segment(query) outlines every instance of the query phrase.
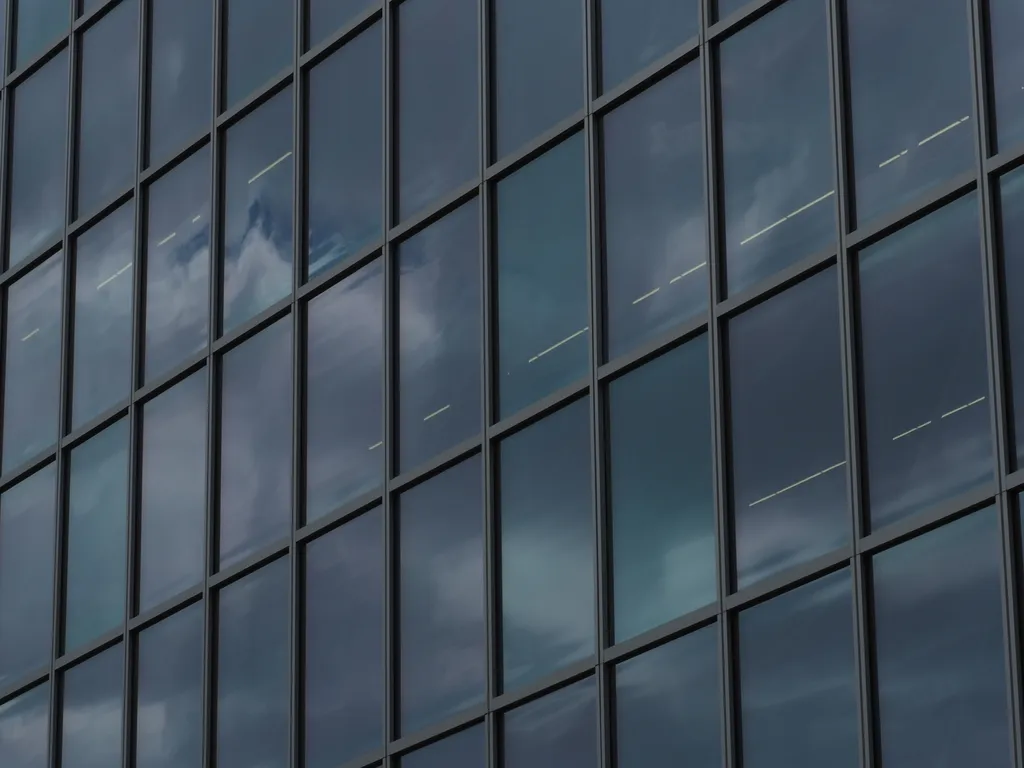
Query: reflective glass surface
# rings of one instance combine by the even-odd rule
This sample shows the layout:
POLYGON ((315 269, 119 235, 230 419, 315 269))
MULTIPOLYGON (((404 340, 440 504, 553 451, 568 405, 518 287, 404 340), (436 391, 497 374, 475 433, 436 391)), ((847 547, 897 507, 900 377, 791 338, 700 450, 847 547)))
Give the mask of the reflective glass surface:
POLYGON ((50 684, 46 682, 0 705, 0 763, 7 768, 47 768, 49 732, 48 728, 50 684))
MULTIPOLYGON (((112 630, 121 628, 125 609, 129 450, 129 424, 127 419, 122 419, 70 453, 69 493, 66 541, 66 595, 63 650, 70 652, 112 630)), ((120 658, 116 663, 118 671, 122 667, 120 658)))
POLYGON ((473 200, 398 246, 398 379, 399 471, 405 471, 479 433, 481 429, 481 266, 478 202, 473 200))
POLYGON ((829 268, 729 321, 728 336, 731 480, 736 576, 739 588, 842 546, 850 537, 844 419, 843 374, 840 344, 838 279, 835 268, 829 268))
POLYGON ((400 768, 484 768, 487 764, 487 734, 485 727, 481 724, 463 730, 400 758, 399 764, 400 768))
POLYGON ((1024 465, 1024 170, 1018 170, 1005 175, 1000 181, 998 202, 1001 243, 1003 282, 1003 290, 1005 297, 1006 329, 1005 351, 1009 356, 1008 365, 1011 397, 1008 404, 1013 414, 1011 437, 1014 447, 1010 454, 1014 456, 1017 469, 1024 465))
POLYGON ((592 486, 590 458, 589 398, 583 398, 503 441, 499 446, 500 563, 503 690, 507 691, 526 684, 594 652, 594 568, 592 486))
POLYGON ((382 61, 382 33, 380 24, 375 24, 310 71, 308 97, 308 169, 307 274, 311 277, 333 264, 349 258, 382 239, 383 218, 382 61))
POLYGON ((605 261, 606 357, 612 359, 708 309, 708 287, 701 108, 701 72, 699 63, 692 63, 608 114, 602 121, 604 257, 605 261))
POLYGON ((371 8, 379 5, 379 0, 301 0, 307 4, 308 32, 309 48, 313 48, 328 39, 354 21, 371 8))
POLYGON ((219 568, 225 568, 278 538, 286 536, 291 522, 292 358, 292 322, 286 317, 226 354, 223 359, 221 386, 219 542, 219 568))
POLYGON ((1020 77, 1024 69, 1024 49, 1019 44, 1021 32, 1024 28, 1024 4, 1019 0, 989 0, 988 8, 991 39, 990 50, 992 58, 992 85, 994 96, 995 123, 998 149, 1003 150, 1019 146, 1024 139, 1024 78, 1020 77))
POLYGON ((305 563, 306 598, 305 619, 305 751, 307 768, 337 768, 383 745, 384 666, 383 644, 384 558, 383 515, 379 506, 307 545, 305 563))
POLYGON ((612 382, 608 389, 609 503, 612 527, 614 635, 619 642, 716 600, 716 559, 712 461, 711 404, 707 336, 703 336, 656 359, 612 382))
POLYGON ((501 419, 586 375, 589 354, 589 311, 587 269, 587 210, 583 135, 577 134, 498 183, 495 189, 496 209, 498 364, 499 411, 501 419))
POLYGON ((63 706, 61 718, 62 734, 60 748, 61 768, 108 768, 122 764, 123 679, 124 648, 120 643, 64 672, 63 695, 63 706))
POLYGON ((382 381, 383 377, 383 269, 378 260, 355 273, 311 301, 308 306, 308 333, 306 393, 306 520, 311 521, 331 512, 357 497, 375 489, 382 483, 384 462, 382 381))
POLYGON ((250 319, 290 293, 292 289, 293 205, 292 93, 290 87, 277 94, 240 122, 228 129, 225 135, 225 162, 223 243, 223 328, 226 332, 250 319))
POLYGON ((699 0, 600 0, 601 58, 600 76, 603 91, 608 91, 698 34, 699 28, 699 0))
POLYGON ((503 768, 596 768, 599 764, 597 752, 597 687, 593 678, 588 678, 510 711, 502 719, 503 768))
POLYGON ((20 69, 41 53, 60 36, 66 33, 70 25, 69 0, 13 0, 16 20, 15 41, 16 59, 15 68, 20 69))
POLYGON ((1011 767, 1002 613, 999 525, 996 508, 987 508, 873 557, 872 568, 879 744, 885 765, 973 765, 997 768, 1011 767))
POLYGON ((861 252, 857 260, 862 381, 866 432, 868 496, 874 529, 967 491, 991 478, 993 457, 988 391, 987 361, 977 199, 972 193, 861 252))
POLYGON ((294 33, 294 12, 292 0, 226 0, 224 21, 226 53, 225 108, 230 108, 271 79, 292 65, 294 33))
POLYGON ((828 38, 827 0, 790 0, 720 45, 719 79, 721 88, 722 140, 727 289, 733 295, 790 265, 833 245, 837 238, 828 38))

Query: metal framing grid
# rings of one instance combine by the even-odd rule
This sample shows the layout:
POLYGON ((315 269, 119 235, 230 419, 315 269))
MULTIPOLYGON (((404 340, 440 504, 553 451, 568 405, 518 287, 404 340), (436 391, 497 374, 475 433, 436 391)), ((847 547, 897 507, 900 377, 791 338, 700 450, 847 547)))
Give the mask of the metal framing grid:
MULTIPOLYGON (((992 187, 1000 175, 1024 162, 1024 145, 991 157, 987 0, 967 0, 972 39, 976 167, 879 221, 850 232, 850 125, 846 76, 844 0, 827 0, 839 235, 835 249, 807 258, 738 296, 724 299, 713 289, 710 312, 621 357, 600 366, 603 322, 598 123, 602 115, 685 64, 701 68, 710 285, 721 283, 723 236, 719 217, 721 168, 714 63, 716 43, 780 5, 784 0, 755 0, 722 21, 714 21, 713 0, 700 0, 700 33, 608 93, 598 96, 599 0, 579 0, 583 5, 586 107, 511 155, 492 164, 492 0, 479 0, 480 177, 406 222, 393 221, 394 83, 393 15, 400 0, 380 1, 324 42, 305 52, 305 2, 294 0, 294 51, 291 66, 237 105, 222 113, 225 0, 213 0, 214 82, 210 127, 164 163, 144 168, 149 54, 149 0, 141 0, 137 170, 133 184, 100 208, 66 224, 60 237, 0 276, 1 291, 63 248, 60 441, 0 480, 2 492, 52 461, 59 477, 51 664, 4 687, 3 702, 124 640, 125 694, 122 747, 126 762, 134 755, 133 712, 136 642, 140 631, 197 600, 204 603, 203 764, 215 764, 216 596, 220 588, 280 557, 291 558, 290 670, 292 674, 289 752, 293 766, 302 765, 304 544, 374 506, 382 505, 385 523, 385 616, 386 746, 349 764, 397 766, 397 756, 472 724, 486 724, 489 766, 500 765, 499 713, 576 680, 594 675, 599 693, 598 747, 602 765, 614 764, 610 673, 615 663, 704 625, 719 623, 722 658, 722 742, 725 765, 739 766, 735 695, 735 617, 738 610, 847 565, 853 573, 862 767, 879 763, 874 735, 867 561, 872 553, 994 501, 1000 511, 1004 624, 1013 628, 1006 643, 1014 764, 1021 767, 1021 703, 1016 492, 1024 488, 1024 470, 1011 471, 997 241, 992 187), (987 309, 990 412, 998 454, 992 482, 980 490, 868 535, 863 520, 860 425, 851 253, 975 189, 979 194, 987 309), (852 544, 736 592, 731 592, 722 324, 726 318, 833 264, 839 271, 850 500, 852 544), (293 85, 294 221, 305 221, 307 162, 304 144, 309 69, 378 21, 384 32, 384 240, 305 282, 303 226, 294 226, 293 292, 239 328, 218 337, 224 131, 285 88, 293 85), (707 331, 710 342, 718 579, 718 602, 619 644, 609 646, 611 606, 607 534, 604 414, 606 383, 670 348, 707 331), (156 381, 145 384, 141 372, 143 269, 134 271, 132 394, 128 400, 69 434, 71 335, 74 267, 70 247, 75 236, 126 201, 135 199, 135 259, 142 252, 145 224, 144 188, 206 145, 211 147, 212 189, 211 342, 207 350, 156 381), (498 441, 585 394, 590 395, 591 445, 595 506, 597 654, 520 690, 499 694, 500 643, 497 556, 495 449, 498 441), (591 366, 589 376, 494 424, 494 340, 492 240, 493 184, 578 131, 583 133, 587 162, 591 366), (396 738, 393 617, 397 565, 392 529, 394 495, 479 452, 484 474, 488 665, 486 703, 417 734, 396 738), (393 478, 395 434, 394 246, 472 198, 479 198, 483 327, 482 433, 412 470, 393 478), (385 487, 307 525, 303 525, 305 303, 377 257, 384 264, 385 487), (220 366, 223 354, 285 316, 293 325, 292 527, 290 535, 223 571, 216 572, 220 366), (208 371, 206 574, 203 582, 142 615, 134 616, 141 406, 201 368, 208 371), (125 416, 131 428, 126 617, 121 627, 72 654, 61 655, 68 451, 125 416)), ((78 19, 69 7, 68 33, 3 81, 7 94, 65 48, 71 55, 65 209, 73 211, 80 35, 122 0, 108 0, 78 19)), ((50 704, 50 767, 60 765, 60 685, 53 686, 50 704)), ((0 109, 4 137, 13 129, 9 97, 0 109)), ((16 0, 2 0, 12 29, 16 0)), ((10 148, 2 156, 6 180, 10 148)))

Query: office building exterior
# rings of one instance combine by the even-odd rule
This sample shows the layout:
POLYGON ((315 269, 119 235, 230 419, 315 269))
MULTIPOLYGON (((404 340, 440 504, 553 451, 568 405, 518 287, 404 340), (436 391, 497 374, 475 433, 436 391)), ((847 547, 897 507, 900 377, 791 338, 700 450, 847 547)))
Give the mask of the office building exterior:
POLYGON ((1021 766, 1021 585, 1024 445, 1024 1, 999 0, 3 0, 0 396, 0 764, 4 768, 505 768, 1021 766))

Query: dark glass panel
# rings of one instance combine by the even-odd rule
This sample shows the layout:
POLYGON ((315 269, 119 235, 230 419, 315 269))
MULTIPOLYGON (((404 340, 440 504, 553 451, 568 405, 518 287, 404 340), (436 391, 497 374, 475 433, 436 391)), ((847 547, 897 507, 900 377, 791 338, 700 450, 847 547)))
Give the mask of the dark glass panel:
POLYGON ((0 705, 0 763, 6 768, 48 768, 49 719, 49 708, 50 686, 47 681, 40 685, 0 705))
POLYGON ((126 534, 128 510, 129 426, 127 419, 122 419, 70 453, 69 499, 66 548, 66 593, 64 639, 64 651, 70 652, 110 631, 120 627, 124 617, 126 580, 126 534))
POLYGON ((373 7, 380 5, 380 0, 306 0, 308 7, 308 48, 312 48, 330 38, 336 33, 355 21, 358 17, 373 7))
POLYGON ((487 764, 487 734, 484 726, 480 724, 463 730, 402 757, 399 763, 400 768, 484 768, 487 764))
POLYGON ((698 34, 699 30, 699 0, 600 0, 601 86, 603 91, 608 91, 698 34))
POLYGON ((781 570, 808 561, 848 542, 851 533, 848 505, 842 359, 840 347, 839 300, 836 270, 831 267, 729 321, 727 329, 728 339, 731 479, 736 575, 740 589, 781 570))
POLYGON ((529 683, 594 652, 594 574, 592 481, 590 454, 589 398, 583 398, 501 442, 499 456, 501 607, 503 689, 507 691, 529 683))
POLYGON ((599 761, 597 750, 597 690, 594 678, 587 678, 508 712, 502 719, 503 768, 597 768, 599 761))
POLYGON ((1018 170, 1008 174, 1000 179, 999 196, 999 221, 1001 229, 1001 247, 1003 263, 1003 288, 1005 304, 1009 375, 1012 402, 1010 406, 1013 413, 1012 436, 1015 447, 1015 467, 1020 468, 1024 463, 1024 289, 1024 170, 1018 170))
POLYGON ((292 65, 294 34, 294 0, 227 0, 225 9, 226 19, 222 22, 226 29, 225 43, 226 49, 225 108, 230 108, 258 89, 271 79, 292 65))
POLYGON ((225 568, 271 542, 287 535, 291 523, 292 357, 291 319, 284 318, 229 352, 223 357, 220 449, 219 568, 225 568))
POLYGON ((705 231, 703 151, 701 112, 701 71, 698 63, 690 64, 608 114, 602 122, 603 176, 603 209, 606 321, 605 355, 611 360, 707 309, 709 285, 705 231))
POLYGON ((827 0, 790 0, 760 20, 727 39, 721 46, 719 74, 722 102, 726 276, 728 291, 732 295, 835 243, 837 237, 827 14, 827 0))
POLYGON ((988 508, 882 553, 872 560, 877 701, 879 712, 878 739, 884 764, 898 766, 972 765, 987 768, 1009 768, 1011 764, 1002 612, 999 523, 996 508, 988 508))
POLYGON ((122 742, 124 650, 120 643, 64 672, 63 694, 61 757, 61 768, 108 768, 122 763, 122 742))
POLYGON ((217 646, 216 729, 216 765, 220 768, 249 768, 254 765, 287 766, 289 749, 290 671, 290 621, 289 612, 290 562, 285 556, 224 588, 219 595, 219 641, 217 646))
POLYGON ((383 518, 381 508, 375 508, 309 544, 306 551, 305 666, 305 751, 307 768, 335 768, 383 746, 384 657, 383 652, 384 571, 383 518))
POLYGON ((717 20, 722 20, 734 12, 741 9, 747 5, 752 4, 753 0, 713 0, 717 12, 716 17, 717 20))
POLYGON ((481 432, 481 265, 478 203, 473 201, 398 246, 399 422, 399 471, 405 471, 481 432))
POLYGON ((496 185, 495 195, 497 199, 498 363, 499 411, 503 418, 586 375, 589 357, 589 312, 587 252, 587 212, 583 134, 577 134, 496 185))
POLYGON ((976 487, 992 477, 993 451, 989 407, 983 282, 976 197, 972 193, 861 252, 858 259, 860 355, 866 434, 868 494, 873 529, 885 525, 976 487))
POLYGON ((15 31, 16 39, 15 43, 16 55, 15 68, 20 69, 38 56, 61 36, 66 33, 70 25, 70 11, 69 0, 14 0, 15 15, 17 27, 15 31))
POLYGON ((1024 4, 1019 0, 989 0, 989 22, 991 33, 992 74, 994 97, 995 122, 998 150, 1011 149, 1024 141, 1024 76, 1024 47, 1020 46, 1021 33, 1024 28, 1024 4))
POLYGON ((382 39, 381 24, 375 24, 309 72, 308 149, 307 275, 311 277, 333 264, 353 256, 382 238, 383 218, 382 39))
POLYGON ((292 290, 293 206, 292 92, 290 87, 274 96, 225 133, 226 170, 225 183, 225 220, 223 226, 223 328, 226 332, 250 319, 289 294, 292 290))
POLYGON ((337 284, 308 303, 308 331, 306 397, 306 520, 310 521, 329 513, 357 497, 378 487, 383 481, 384 448, 383 441, 383 272, 380 262, 376 261, 337 284))

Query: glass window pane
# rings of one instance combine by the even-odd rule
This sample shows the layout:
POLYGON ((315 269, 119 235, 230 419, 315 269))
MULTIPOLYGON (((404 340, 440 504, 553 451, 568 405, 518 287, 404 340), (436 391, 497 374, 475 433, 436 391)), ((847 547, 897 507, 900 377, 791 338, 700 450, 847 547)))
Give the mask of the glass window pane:
POLYGON ((603 250, 605 262, 606 356, 610 360, 707 310, 709 290, 705 231, 703 149, 701 110, 701 72, 699 63, 690 64, 608 114, 602 122, 603 180, 603 250))
POLYGON ((400 437, 399 471, 405 471, 481 432, 481 266, 478 201, 472 201, 398 246, 399 421, 400 437))
POLYGON ((186 589, 202 582, 204 573, 206 488, 207 376, 205 368, 144 405, 142 411, 142 441, 139 526, 139 611, 146 611, 186 589))
POLYGON ((119 644, 70 669, 64 674, 62 715, 61 768, 107 768, 120 765, 122 760, 123 676, 124 648, 119 644))
POLYGON ((81 90, 79 96, 79 120, 76 210, 79 215, 88 214, 105 204, 131 186, 135 175, 139 62, 138 43, 139 37, 138 0, 122 0, 83 34, 81 46, 81 90))
POLYGON ((383 308, 384 296, 382 264, 376 261, 340 282, 308 303, 308 320, 306 398, 306 522, 311 521, 380 486, 383 481, 384 450, 383 439, 383 308))
POLYGON ((213 0, 153 0, 150 12, 150 69, 149 73, 148 154, 150 164, 156 164, 210 129, 213 43, 212 38, 213 0))
POLYGON ((217 646, 217 672, 216 765, 220 768, 248 768, 255 765, 288 766, 290 691, 290 609, 289 604, 290 562, 285 556, 224 588, 219 595, 219 638, 217 646))
POLYGON ((1010 407, 1013 413, 1012 436, 1015 448, 1015 468, 1024 466, 1024 356, 1024 170, 1017 170, 1001 178, 999 184, 999 214, 998 219, 1001 229, 1001 248, 1003 263, 1002 286, 1005 296, 1009 378, 1012 400, 1010 407))
POLYGON ((957 174, 972 169, 975 158, 969 21, 963 0, 860 0, 849 4, 846 14, 848 33, 849 88, 852 105, 852 136, 856 194, 856 220, 858 226, 916 199, 957 174))
MULTIPOLYGON (((62 51, 14 90, 11 108, 13 112, 10 161, 9 238, 8 266, 12 266, 60 239, 63 230, 65 215, 68 89, 68 54, 62 51)), ((23 17, 19 14, 19 27, 23 17)))
POLYGON ((842 546, 850 537, 844 420, 843 374, 840 343, 838 280, 835 268, 829 268, 729 321, 728 336, 731 479, 736 575, 739 588, 842 546))
POLYGON ((999 524, 996 509, 990 507, 878 555, 872 560, 877 699, 879 714, 878 738, 884 765, 973 765, 995 768, 1011 767, 1002 613, 999 524))
POLYGON ((328 39, 343 28, 352 23, 363 13, 380 4, 380 0, 307 0, 308 6, 308 31, 309 43, 308 48, 312 48, 328 39))
POLYGON ((807 257, 833 245, 837 238, 827 16, 825 0, 790 0, 760 20, 727 39, 720 47, 719 75, 721 91, 724 206, 726 237, 726 280, 729 294, 734 294, 807 257))
POLYGON ((53 444, 57 438, 60 389, 61 309, 63 273, 63 254, 59 252, 27 275, 11 285, 7 292, 6 358, 4 388, 3 449, 3 473, 8 472, 53 444))
POLYGON ((601 81, 602 91, 608 91, 698 34, 699 30, 699 0, 600 0, 601 81))
POLYGON ((225 568, 265 545, 287 535, 291 523, 292 357, 291 319, 284 318, 229 352, 223 357, 220 450, 219 567, 225 568))
POLYGON ((713 0, 716 10, 716 20, 722 20, 734 12, 743 8, 747 5, 752 4, 753 0, 713 0))
POLYGON ((486 731, 483 725, 476 725, 401 757, 398 764, 402 768, 484 768, 487 764, 487 742, 486 731))
POLYGON ((494 95, 496 144, 495 159, 499 159, 522 146, 581 109, 584 101, 583 4, 576 0, 495 0, 493 10, 495 91, 494 95))
POLYGON ((49 707, 50 685, 46 682, 0 705, 0 763, 7 768, 48 768, 49 717, 49 707))
POLYGON ((307 274, 310 278, 335 263, 343 261, 382 239, 383 218, 382 39, 381 24, 375 24, 310 71, 309 75, 308 152, 307 274))
POLYGON ((401 735, 407 735, 444 720, 466 708, 484 702, 486 681, 486 646, 482 463, 478 455, 399 496, 400 662, 401 696, 400 709, 401 735))
POLYGON ((209 323, 210 201, 210 151, 204 148, 154 183, 148 190, 148 223, 146 240, 145 353, 145 379, 150 381, 168 372, 205 348, 208 342, 209 323))
POLYGON ((718 768, 722 765, 720 713, 719 639, 717 626, 710 626, 651 650, 616 666, 614 674, 615 706, 615 739, 618 768, 644 768, 675 765, 690 768, 718 768))
POLYGON ((596 685, 593 678, 588 678, 512 710, 502 718, 503 768, 597 768, 599 761, 597 753, 597 716, 596 685))
MULTIPOLYGON (((52 463, 0 495, 0 682, 12 681, 25 674, 48 666, 52 644, 53 567, 56 520, 56 471, 52 463)), ((4 740, 0 726, 0 743, 4 740)), ((0 764, 7 765, 1 758, 0 764)))
POLYGON ((478 0, 405 0, 397 9, 398 81, 397 85, 398 145, 398 219, 403 220, 479 176, 478 69, 478 0))
POLYGON ((503 690, 509 690, 530 683, 561 667, 594 653, 594 573, 592 480, 590 454, 590 398, 583 398, 501 442, 499 455, 501 606, 503 690))
POLYGON ((1020 44, 1020 35, 1024 25, 1024 4, 1017 0, 990 0, 988 10, 991 37, 992 73, 996 120, 997 150, 1010 149, 1024 141, 1024 78, 1020 77, 1024 69, 1024 48, 1020 44))
POLYGON ((815 768, 826 765, 838 768, 856 768, 859 764, 859 734, 851 578, 849 570, 842 570, 739 613, 739 658, 743 764, 748 768, 773 768, 784 765, 794 768, 815 768))
POLYGON ((293 2, 289 0, 228 0, 225 8, 226 46, 226 108, 230 108, 258 89, 273 77, 292 66, 294 17, 293 2))
POLYGON ((860 355, 866 433, 868 498, 874 529, 967 491, 992 477, 993 451, 988 400, 987 358, 977 200, 972 193, 860 253, 858 260, 860 355))
POLYGON ((75 247, 74 343, 72 429, 85 424, 127 398, 132 384, 132 335, 134 240, 134 202, 129 202, 78 238, 75 247))
POLYGON ((127 419, 122 419, 70 453, 69 501, 66 549, 67 558, 64 651, 69 652, 120 626, 124 616, 126 565, 126 533, 128 509, 128 475, 129 425, 127 419))
POLYGON ((225 149, 226 153, 223 296, 223 328, 226 332, 250 319, 289 294, 292 290, 293 206, 292 96, 290 87, 275 96, 225 133, 225 149))
POLYGON ((136 743, 135 768, 197 768, 202 765, 202 686, 204 613, 202 603, 196 603, 140 633, 138 641, 138 690, 135 713, 136 743))
POLYGON ((70 9, 68 0, 14 0, 16 10, 15 15, 17 25, 16 34, 16 68, 20 69, 34 59, 66 32, 70 25, 70 9))
POLYGON ((379 506, 309 544, 306 551, 305 662, 305 751, 307 768, 335 768, 383 746, 384 657, 383 652, 384 571, 383 516, 379 506))
POLYGON ((584 142, 581 133, 576 135, 497 184, 497 252, 499 363, 498 377, 500 414, 503 418, 586 375, 589 357, 589 303, 584 142))

